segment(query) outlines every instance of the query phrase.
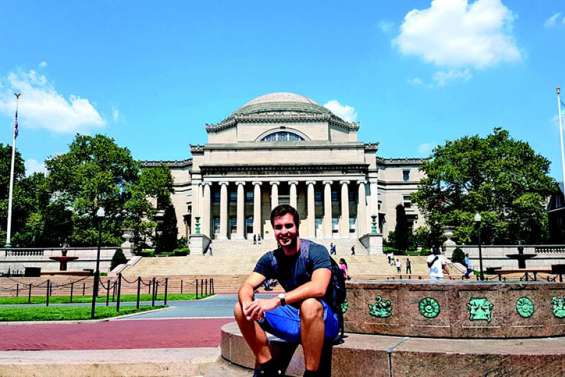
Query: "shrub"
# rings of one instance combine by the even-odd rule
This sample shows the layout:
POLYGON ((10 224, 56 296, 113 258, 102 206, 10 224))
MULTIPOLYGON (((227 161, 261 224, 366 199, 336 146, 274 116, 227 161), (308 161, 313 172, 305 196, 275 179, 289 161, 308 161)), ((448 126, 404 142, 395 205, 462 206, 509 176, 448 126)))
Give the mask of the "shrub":
POLYGON ((420 252, 419 253, 420 256, 428 256, 432 254, 432 250, 428 248, 422 248, 420 252))
POLYGON ((155 250, 153 249, 142 249, 138 254, 143 257, 154 257, 155 255, 155 250))
POLYGON ((461 248, 458 247, 454 249, 451 259, 453 263, 459 263, 463 265, 465 265, 464 261, 465 259, 465 254, 461 248))
POLYGON ((118 265, 127 263, 127 259, 124 254, 121 248, 118 248, 115 252, 112 258, 110 270, 114 270, 118 265))
POLYGON ((187 238, 183 236, 184 237, 180 237, 177 241, 177 248, 186 248, 188 244, 188 242, 187 238))
POLYGON ((185 256, 190 254, 190 249, 187 247, 181 247, 183 248, 178 248, 173 251, 173 255, 176 256, 185 256))

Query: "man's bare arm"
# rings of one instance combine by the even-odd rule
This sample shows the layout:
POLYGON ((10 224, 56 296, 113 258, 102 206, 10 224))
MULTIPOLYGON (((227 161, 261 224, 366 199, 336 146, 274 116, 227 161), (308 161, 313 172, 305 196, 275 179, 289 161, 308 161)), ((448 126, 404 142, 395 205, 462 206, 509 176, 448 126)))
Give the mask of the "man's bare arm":
POLYGON ((314 271, 312 275, 311 281, 304 284, 285 294, 285 301, 290 304, 303 301, 309 298, 322 298, 325 294, 331 278, 331 270, 326 268, 319 268, 314 271))
POLYGON ((265 276, 256 272, 252 272, 244 282, 240 288, 238 294, 239 301, 241 305, 245 304, 249 304, 253 299, 253 295, 255 290, 266 280, 265 276))

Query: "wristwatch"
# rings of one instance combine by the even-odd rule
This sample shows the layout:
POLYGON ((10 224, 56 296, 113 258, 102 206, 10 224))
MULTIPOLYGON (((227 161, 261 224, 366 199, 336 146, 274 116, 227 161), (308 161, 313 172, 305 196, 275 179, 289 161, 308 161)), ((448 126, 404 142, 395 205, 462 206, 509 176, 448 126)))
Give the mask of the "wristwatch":
POLYGON ((281 306, 285 306, 286 304, 285 295, 284 293, 280 293, 278 296, 279 300, 280 300, 280 304, 281 306))

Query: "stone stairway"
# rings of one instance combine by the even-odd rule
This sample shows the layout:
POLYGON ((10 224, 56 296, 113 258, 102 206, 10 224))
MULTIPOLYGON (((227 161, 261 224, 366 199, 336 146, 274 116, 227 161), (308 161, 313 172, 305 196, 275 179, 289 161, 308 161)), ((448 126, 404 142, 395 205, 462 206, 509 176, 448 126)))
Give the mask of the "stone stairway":
MULTIPOLYGON (((213 242, 213 256, 205 255, 191 255, 184 257, 165 257, 141 258, 136 264, 127 267, 121 272, 125 277, 130 278, 138 276, 146 277, 161 276, 227 276, 237 276, 237 281, 246 276, 251 272, 260 256, 267 251, 275 248, 274 240, 263 241, 260 245, 254 245, 248 241, 237 241, 225 240, 213 242)), ((402 276, 406 278, 405 267, 406 259, 410 258, 412 265, 412 278, 417 278, 420 274, 424 279, 427 275, 426 257, 414 257, 398 256, 402 263, 401 274, 397 273, 396 267, 388 264, 387 257, 383 255, 370 255, 357 240, 325 240, 319 243, 329 246, 330 242, 335 242, 337 250, 336 261, 343 257, 347 262, 350 274, 355 280, 376 278, 383 279, 402 276), (351 245, 355 245, 356 255, 350 255, 351 245)))

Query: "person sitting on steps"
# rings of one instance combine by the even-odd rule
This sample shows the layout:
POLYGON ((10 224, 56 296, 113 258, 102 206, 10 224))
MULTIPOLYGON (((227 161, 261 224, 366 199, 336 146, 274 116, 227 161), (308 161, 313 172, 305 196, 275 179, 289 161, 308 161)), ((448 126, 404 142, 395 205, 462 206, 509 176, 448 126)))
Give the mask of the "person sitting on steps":
POLYGON ((301 343, 304 353, 305 371, 303 376, 318 376, 323 347, 338 338, 341 324, 337 309, 330 306, 333 286, 330 282, 332 278, 332 266, 328 250, 323 246, 307 240, 299 238, 299 216, 296 210, 288 205, 279 205, 272 210, 271 219, 275 238, 279 245, 278 249, 266 253, 259 259, 254 270, 242 285, 238 293, 239 302, 235 305, 234 316, 243 336, 256 358, 256 366, 253 376, 278 376, 280 372, 276 361, 273 359, 265 331, 294 344, 301 343), (265 299, 254 299, 254 292, 265 279, 277 279, 286 292, 276 297, 265 299))

